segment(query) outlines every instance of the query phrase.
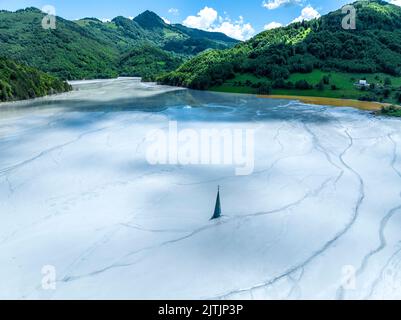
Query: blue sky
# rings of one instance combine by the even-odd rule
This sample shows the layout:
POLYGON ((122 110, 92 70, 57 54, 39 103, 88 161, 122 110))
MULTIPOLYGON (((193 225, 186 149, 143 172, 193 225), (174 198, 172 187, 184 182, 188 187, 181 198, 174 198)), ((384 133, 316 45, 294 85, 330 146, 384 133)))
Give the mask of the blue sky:
MULTIPOLYGON (((31 6, 41 8, 46 5, 54 5, 57 15, 69 19, 76 19, 84 17, 96 17, 102 19, 108 19, 120 15, 132 18, 147 9, 155 12, 172 23, 183 23, 189 26, 212 31, 220 31, 232 36, 243 40, 265 29, 287 24, 297 19, 307 19, 339 8, 346 3, 354 2, 351 0, 244 0, 238 1, 226 0, 116 0, 0 0, 0 9, 15 10, 31 6)), ((400 2, 401 0, 390 0, 400 2)))

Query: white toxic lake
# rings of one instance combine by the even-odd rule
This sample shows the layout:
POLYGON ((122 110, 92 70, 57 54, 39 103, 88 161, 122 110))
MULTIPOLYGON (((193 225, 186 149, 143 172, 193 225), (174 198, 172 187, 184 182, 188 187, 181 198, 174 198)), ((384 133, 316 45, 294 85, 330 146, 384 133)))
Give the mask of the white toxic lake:
POLYGON ((0 105, 0 299, 393 299, 401 298, 401 122, 397 119, 374 116, 367 112, 345 107, 310 106, 297 101, 264 99, 253 96, 193 91, 142 83, 137 78, 73 83, 75 91, 41 99, 0 105), (254 130, 254 168, 250 175, 236 175, 237 164, 150 164, 147 158, 148 145, 147 136, 153 130, 168 130, 172 121, 181 130, 254 130), (223 217, 211 221, 219 185, 223 217))

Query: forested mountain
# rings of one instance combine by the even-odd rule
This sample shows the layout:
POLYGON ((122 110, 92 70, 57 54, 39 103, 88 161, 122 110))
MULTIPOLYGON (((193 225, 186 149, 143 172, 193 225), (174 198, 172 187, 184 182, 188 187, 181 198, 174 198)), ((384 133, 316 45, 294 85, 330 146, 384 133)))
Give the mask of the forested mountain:
POLYGON ((98 39, 95 35, 84 29, 75 23, 61 18, 57 18, 57 29, 42 29, 42 20, 45 15, 39 10, 32 7, 25 10, 20 10, 13 13, 4 11, 0 12, 0 56, 7 57, 60 77, 64 79, 73 79, 99 77, 109 77, 117 75, 115 68, 119 51, 102 39, 98 39))
POLYGON ((229 37, 222 33, 208 32, 196 29, 192 29, 179 24, 171 25, 167 24, 158 16, 154 12, 146 11, 132 20, 135 22, 141 27, 148 32, 146 39, 161 47, 165 50, 187 55, 195 55, 207 49, 225 49, 233 46, 239 42, 229 37))
POLYGON ((155 75, 166 73, 177 68, 184 61, 180 56, 173 55, 166 51, 154 46, 145 44, 129 51, 121 57, 118 67, 120 77, 121 76, 141 75, 143 81, 150 81, 154 79, 155 75))
POLYGON ((109 22, 103 22, 94 18, 87 18, 76 21, 70 21, 57 17, 56 29, 43 29, 41 22, 45 14, 35 8, 28 8, 17 12, 0 11, 0 56, 10 58, 65 79, 104 78, 117 76, 121 73, 134 76, 150 75, 152 71, 154 76, 177 66, 176 61, 181 62, 191 56, 209 48, 219 49, 231 47, 239 42, 222 34, 197 31, 178 25, 169 25, 154 13, 147 11, 132 20, 122 17, 118 17, 109 22), (148 61, 149 70, 145 70, 146 65, 139 69, 127 66, 127 57, 135 55, 141 55, 140 50, 144 50, 143 55, 148 54, 150 49, 154 52, 153 56, 163 56, 166 60, 158 60, 148 61), (160 50, 166 51, 161 54, 160 50))
MULTIPOLYGON (((356 30, 346 30, 342 28, 342 21, 345 15, 340 9, 314 20, 295 23, 288 26, 263 32, 253 38, 230 49, 207 51, 186 62, 175 71, 159 79, 163 83, 199 89, 208 89, 230 84, 230 91, 243 91, 245 87, 253 87, 255 92, 267 93, 274 89, 294 89, 305 90, 319 88, 322 92, 330 83, 330 79, 319 78, 316 83, 307 83, 308 73, 316 75, 318 70, 327 77, 335 76, 335 72, 345 74, 381 74, 381 79, 387 74, 390 78, 401 76, 401 7, 378 0, 357 1, 353 4, 356 10, 356 30), (296 84, 292 79, 298 79, 296 84)), ((331 84, 331 89, 336 92, 338 84, 331 84)), ((376 81, 384 88, 384 78, 376 81)), ((370 89, 379 90, 377 86, 370 89)), ((378 92, 372 92, 373 96, 378 92)))
POLYGON ((45 73, 33 68, 18 64, 13 61, 1 58, 0 59, 0 101, 4 101, 19 100, 39 97, 51 94, 63 92, 70 90, 71 88, 67 83, 45 73))

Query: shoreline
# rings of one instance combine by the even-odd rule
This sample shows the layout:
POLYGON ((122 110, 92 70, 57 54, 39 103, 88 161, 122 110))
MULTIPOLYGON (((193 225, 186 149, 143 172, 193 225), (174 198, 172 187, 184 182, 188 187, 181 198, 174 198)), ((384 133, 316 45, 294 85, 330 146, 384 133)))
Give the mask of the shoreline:
MULTIPOLYGON (((319 105, 324 105, 336 107, 352 107, 361 110, 374 112, 381 111, 383 106, 390 106, 393 104, 387 103, 382 103, 374 101, 362 101, 353 99, 341 98, 335 98, 312 96, 284 95, 280 95, 274 94, 270 95, 250 94, 259 98, 276 99, 297 100, 306 104, 319 105)), ((69 81, 66 82, 72 86, 83 84, 94 84, 107 81, 130 80, 138 81, 142 78, 136 77, 117 77, 119 78, 103 79, 77 80, 69 81)), ((0 106, 17 103, 34 101, 34 100, 50 98, 54 96, 73 92, 74 89, 67 91, 28 99, 5 101, 0 102, 0 106)), ((142 82, 140 83, 157 84, 154 82, 142 82)), ((212 90, 205 90, 207 91, 216 92, 212 90)), ((181 88, 185 90, 189 88, 181 88)), ((225 93, 231 93, 230 91, 225 93)))
POLYGON ((260 98, 279 99, 298 100, 304 103, 318 105, 326 105, 336 107, 351 107, 366 111, 381 111, 382 106, 390 106, 390 103, 384 103, 367 101, 363 101, 350 99, 333 98, 309 96, 273 95, 255 95, 260 98))

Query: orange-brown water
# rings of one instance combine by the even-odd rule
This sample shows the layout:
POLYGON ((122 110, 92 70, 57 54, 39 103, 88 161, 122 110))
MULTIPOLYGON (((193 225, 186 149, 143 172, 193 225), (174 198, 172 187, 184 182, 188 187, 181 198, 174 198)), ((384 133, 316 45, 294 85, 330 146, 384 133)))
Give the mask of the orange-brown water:
POLYGON ((258 97, 266 98, 279 99, 283 99, 298 100, 304 103, 320 105, 327 105, 341 107, 352 107, 357 108, 363 110, 373 111, 377 111, 381 110, 381 107, 391 105, 387 103, 372 102, 355 100, 347 99, 329 98, 325 97, 299 96, 281 95, 258 95, 258 97))

